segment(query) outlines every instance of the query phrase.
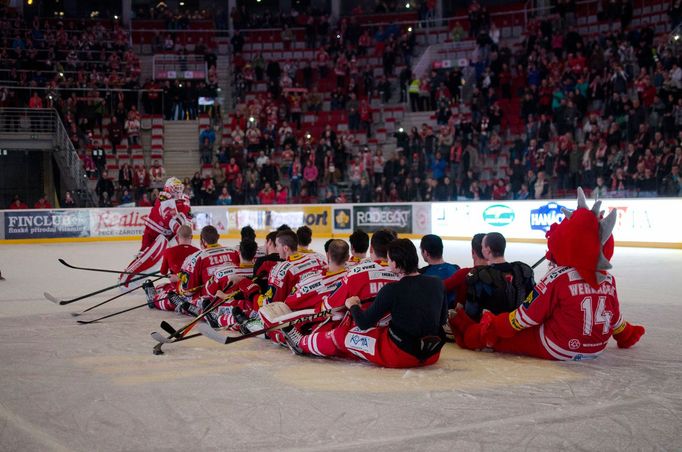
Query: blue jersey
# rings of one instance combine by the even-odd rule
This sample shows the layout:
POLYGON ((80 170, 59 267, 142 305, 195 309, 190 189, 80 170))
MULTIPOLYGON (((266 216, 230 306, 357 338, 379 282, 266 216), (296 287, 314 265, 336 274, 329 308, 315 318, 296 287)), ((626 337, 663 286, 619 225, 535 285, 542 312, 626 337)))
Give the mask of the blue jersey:
MULTIPOLYGON (((457 265, 445 262, 441 264, 429 265, 419 270, 423 275, 432 276, 436 277, 442 280, 446 279, 452 275, 461 268, 457 265)), ((455 290, 447 296, 448 302, 448 308, 453 308, 455 305, 455 290)))

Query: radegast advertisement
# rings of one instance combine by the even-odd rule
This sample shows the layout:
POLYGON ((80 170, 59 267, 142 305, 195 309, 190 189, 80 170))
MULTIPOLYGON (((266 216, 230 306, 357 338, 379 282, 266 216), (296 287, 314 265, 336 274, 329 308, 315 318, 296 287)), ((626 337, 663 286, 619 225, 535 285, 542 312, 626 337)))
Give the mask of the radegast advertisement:
POLYGON ((90 219, 88 210, 27 210, 25 211, 5 211, 4 215, 5 221, 5 239, 61 238, 72 237, 90 237, 90 219))
POLYGON ((387 204, 382 206, 360 205, 353 207, 354 223, 354 227, 369 232, 373 232, 384 228, 388 228, 394 230, 399 233, 412 233, 412 205, 395 205, 387 204))

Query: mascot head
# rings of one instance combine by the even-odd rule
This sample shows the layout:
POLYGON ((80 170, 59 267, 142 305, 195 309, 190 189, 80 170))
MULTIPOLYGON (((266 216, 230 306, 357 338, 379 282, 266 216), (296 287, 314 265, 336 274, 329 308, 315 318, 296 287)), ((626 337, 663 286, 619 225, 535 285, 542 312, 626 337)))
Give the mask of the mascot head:
POLYGON ((610 260, 614 250, 614 243, 612 232, 615 225, 617 212, 614 208, 605 218, 600 210, 601 201, 596 201, 592 209, 588 207, 583 190, 578 187, 578 200, 577 209, 573 211, 564 208, 565 219, 561 222, 553 224, 547 233, 548 249, 546 256, 549 260, 560 266, 574 267, 585 281, 596 289, 605 278, 604 271, 611 268, 610 260))
POLYGON ((171 199, 179 199, 184 191, 184 184, 177 177, 171 177, 167 179, 164 185, 163 192, 164 198, 171 199))

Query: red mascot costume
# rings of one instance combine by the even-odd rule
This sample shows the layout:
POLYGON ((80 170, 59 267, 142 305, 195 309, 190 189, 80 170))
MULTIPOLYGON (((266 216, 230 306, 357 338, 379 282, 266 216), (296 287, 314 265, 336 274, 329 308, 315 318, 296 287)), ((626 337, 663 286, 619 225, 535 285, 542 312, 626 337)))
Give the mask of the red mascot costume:
POLYGON ((460 309, 450 322, 459 346, 470 349, 492 348, 494 351, 524 355, 553 360, 579 360, 596 358, 605 348, 612 335, 620 348, 628 348, 634 345, 645 332, 644 327, 630 324, 622 319, 614 277, 606 271, 611 268, 610 260, 614 251, 614 241, 611 233, 616 222, 616 211, 612 210, 605 218, 599 210, 602 201, 597 201, 592 209, 588 208, 583 191, 578 188, 578 208, 574 211, 564 210, 565 217, 562 222, 553 224, 546 235, 548 247, 546 257, 552 264, 549 272, 534 288, 522 305, 512 312, 495 315, 485 311, 480 323, 475 323, 460 309))

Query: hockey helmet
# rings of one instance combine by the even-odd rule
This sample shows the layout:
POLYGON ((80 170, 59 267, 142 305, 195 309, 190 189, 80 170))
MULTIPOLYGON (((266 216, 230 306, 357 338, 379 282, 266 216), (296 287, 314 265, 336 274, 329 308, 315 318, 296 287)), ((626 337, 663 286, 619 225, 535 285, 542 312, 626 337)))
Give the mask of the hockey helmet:
POLYGON ((184 191, 184 184, 177 177, 171 177, 167 179, 164 185, 163 191, 167 193, 174 198, 178 198, 184 191))

